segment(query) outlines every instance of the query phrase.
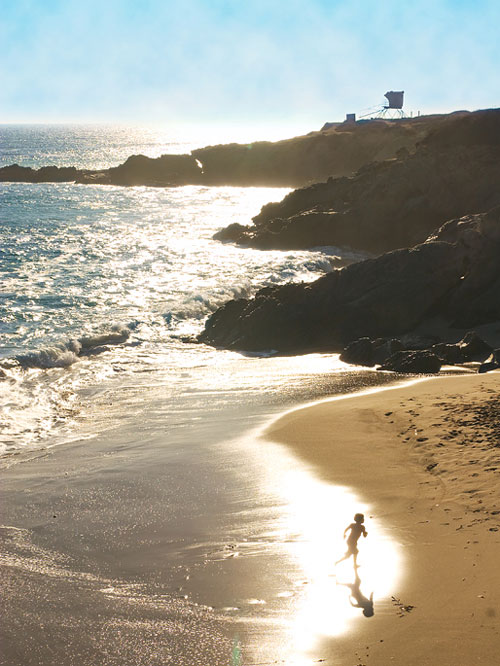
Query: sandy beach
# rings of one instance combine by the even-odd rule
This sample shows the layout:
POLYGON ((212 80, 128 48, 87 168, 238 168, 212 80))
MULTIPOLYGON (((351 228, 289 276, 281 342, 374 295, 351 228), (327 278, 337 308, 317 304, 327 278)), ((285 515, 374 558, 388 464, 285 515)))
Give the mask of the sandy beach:
MULTIPOLYGON (((85 441, 41 452, 3 471, 2 506, 3 653, 1 664, 158 664, 225 664, 282 663, 307 666, 318 662, 340 666, 496 664, 500 641, 498 614, 500 519, 498 398, 500 382, 499 372, 486 375, 446 376, 334 398, 288 412, 236 442, 192 449, 189 439, 172 454, 151 423, 142 443, 126 426, 93 441, 91 452, 85 441), (365 512, 368 538, 359 542, 360 586, 356 591, 352 560, 333 566, 343 553, 342 531, 359 508, 365 512), (373 618, 349 604, 349 588, 352 602, 366 601, 375 588, 373 618), (200 513, 199 495, 211 512, 200 513), (279 493, 289 480, 289 497, 279 493)), ((207 438, 211 427, 208 421, 198 436, 207 438)), ((234 419, 230 429, 238 430, 241 419, 234 419)))
MULTIPOLYGON (((500 372, 485 375, 445 376, 361 396, 336 399, 288 413, 273 424, 264 436, 285 445, 323 481, 353 487, 360 498, 372 508, 372 518, 384 521, 403 553, 403 569, 396 589, 383 599, 374 598, 374 617, 361 617, 352 632, 329 638, 323 635, 309 655, 311 660, 329 664, 383 666, 387 664, 461 666, 497 664, 500 646, 499 613, 500 572, 498 566, 500 542, 500 433, 499 406, 500 372)), ((369 537, 359 543, 360 576, 369 550, 369 537)), ((366 527, 370 532, 370 516, 366 517, 366 527)))

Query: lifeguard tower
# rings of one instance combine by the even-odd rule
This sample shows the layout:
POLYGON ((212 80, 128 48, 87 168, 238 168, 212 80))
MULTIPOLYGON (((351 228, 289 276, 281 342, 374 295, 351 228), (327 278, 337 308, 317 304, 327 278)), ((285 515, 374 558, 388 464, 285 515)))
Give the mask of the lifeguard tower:
POLYGON ((404 96, 404 91, 387 91, 384 96, 388 101, 380 111, 377 117, 382 118, 406 118, 403 110, 404 96))
POLYGON ((364 110, 366 112, 359 116, 359 118, 364 120, 377 118, 394 119, 406 118, 407 117, 403 110, 404 98, 404 91, 387 91, 384 96, 388 101, 384 103, 364 110))

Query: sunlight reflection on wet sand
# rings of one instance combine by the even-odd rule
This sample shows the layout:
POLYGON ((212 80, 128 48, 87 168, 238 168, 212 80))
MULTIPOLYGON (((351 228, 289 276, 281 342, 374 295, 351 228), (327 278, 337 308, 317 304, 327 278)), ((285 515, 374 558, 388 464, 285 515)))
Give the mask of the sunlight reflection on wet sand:
POLYGON ((387 597, 396 584, 401 572, 402 558, 398 544, 391 539, 387 530, 371 512, 369 505, 359 499, 351 489, 326 483, 319 480, 283 446, 267 441, 258 444, 266 470, 265 482, 284 502, 284 514, 280 531, 282 543, 294 563, 298 564, 303 579, 295 581, 297 593, 291 617, 283 619, 285 628, 278 651, 287 664, 302 666, 311 665, 311 653, 322 637, 335 637, 355 628, 356 620, 369 621, 363 614, 363 602, 369 603, 372 593, 375 612, 378 598, 387 597), (364 513, 368 537, 359 540, 358 577, 351 558, 335 566, 335 562, 346 553, 346 544, 343 538, 344 530, 353 520, 354 513, 364 513))

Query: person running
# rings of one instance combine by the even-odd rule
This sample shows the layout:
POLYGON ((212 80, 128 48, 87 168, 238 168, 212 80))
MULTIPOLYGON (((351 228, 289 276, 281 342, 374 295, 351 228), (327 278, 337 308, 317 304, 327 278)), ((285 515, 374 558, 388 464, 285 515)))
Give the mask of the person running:
POLYGON ((368 534, 364 525, 364 515, 358 512, 354 517, 354 522, 347 527, 344 532, 344 540, 348 531, 351 531, 347 539, 347 550, 344 556, 335 563, 336 565, 343 561, 347 560, 352 555, 353 557, 354 567, 357 568, 357 558, 358 552, 357 543, 362 533, 365 538, 368 534))

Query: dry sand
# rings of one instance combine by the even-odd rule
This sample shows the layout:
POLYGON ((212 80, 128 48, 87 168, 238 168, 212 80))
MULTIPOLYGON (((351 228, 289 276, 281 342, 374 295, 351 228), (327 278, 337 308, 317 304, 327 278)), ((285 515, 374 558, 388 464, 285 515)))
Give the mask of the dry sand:
POLYGON ((374 618, 361 618, 354 631, 339 637, 322 639, 310 656, 312 661, 345 666, 386 666, 392 663, 402 666, 497 666, 500 659, 500 372, 484 375, 446 376, 368 395, 337 399, 294 411, 277 420, 266 433, 267 438, 288 445, 295 454, 310 465, 322 480, 353 487, 361 499, 373 506, 373 513, 388 526, 404 553, 405 569, 397 589, 385 599, 376 600, 374 618))

